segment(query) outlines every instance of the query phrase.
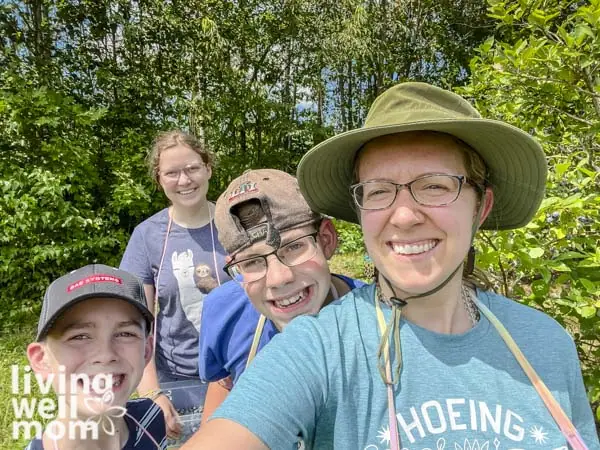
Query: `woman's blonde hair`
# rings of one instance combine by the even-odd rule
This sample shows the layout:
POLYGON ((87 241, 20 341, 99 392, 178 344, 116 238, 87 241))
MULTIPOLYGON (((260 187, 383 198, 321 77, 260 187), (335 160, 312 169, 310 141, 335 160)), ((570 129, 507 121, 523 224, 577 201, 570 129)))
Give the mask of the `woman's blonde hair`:
POLYGON ((208 150, 194 135, 180 130, 172 130, 159 134, 156 138, 147 156, 147 163, 150 175, 153 180, 158 183, 159 179, 159 168, 160 156, 163 151, 178 145, 183 145, 188 147, 199 155, 206 166, 213 168, 215 162, 213 153, 208 150))
MULTIPOLYGON (((488 171, 484 161, 478 153, 470 146, 463 141, 451 135, 451 137, 456 143, 463 157, 463 161, 466 169, 466 174, 468 179, 479 187, 477 190, 478 194, 478 202, 477 207, 480 208, 485 195, 485 189, 489 186, 488 177, 487 178, 488 171)), ((493 285, 489 278, 488 274, 475 266, 475 261, 469 261, 469 258, 474 258, 475 254, 470 251, 464 264, 462 277, 464 282, 471 287, 477 287, 484 290, 491 290, 493 285)))

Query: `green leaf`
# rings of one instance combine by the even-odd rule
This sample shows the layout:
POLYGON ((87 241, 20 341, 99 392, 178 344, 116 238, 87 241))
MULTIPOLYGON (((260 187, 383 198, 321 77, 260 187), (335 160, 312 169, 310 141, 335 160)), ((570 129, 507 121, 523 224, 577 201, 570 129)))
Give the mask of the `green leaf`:
POLYGON ((593 39, 596 37, 590 27, 586 24, 578 24, 575 28, 574 32, 573 33, 575 39, 576 39, 580 44, 581 42, 585 36, 589 37, 593 39))
POLYGON ((544 297, 548 294, 549 290, 549 285, 543 280, 535 280, 531 285, 532 292, 538 297, 544 297))
POLYGON ((578 259, 585 258, 587 255, 578 252, 572 251, 568 251, 561 254, 552 260, 557 261, 559 261, 573 259, 578 259))
POLYGON ((596 313, 596 308, 592 306, 582 306, 584 307, 577 308, 577 310, 581 316, 585 318, 589 318, 593 317, 596 313))
POLYGON ((579 280, 580 282, 584 287, 586 289, 589 291, 593 291, 596 289, 594 283, 589 280, 584 278, 580 278, 579 280))
POLYGON ((529 249, 528 253, 531 258, 536 259, 534 258, 539 258, 544 255, 544 251, 543 249, 538 247, 534 247, 534 248, 529 249))
POLYGON ((559 299, 555 299, 554 302, 555 303, 559 305, 570 307, 573 307, 573 301, 568 299, 562 298, 557 298, 559 299))
POLYGON ((486 40, 480 47, 481 51, 482 51, 485 53, 489 52, 489 51, 492 47, 494 43, 494 38, 493 36, 486 39, 486 40))
POLYGON ((569 161, 565 163, 560 163, 555 165, 554 168, 557 177, 562 177, 567 170, 568 170, 571 165, 569 161))
POLYGON ((551 264, 551 266, 550 266, 554 271, 563 272, 570 272, 572 271, 571 268, 564 263, 560 262, 562 263, 556 264, 551 264))

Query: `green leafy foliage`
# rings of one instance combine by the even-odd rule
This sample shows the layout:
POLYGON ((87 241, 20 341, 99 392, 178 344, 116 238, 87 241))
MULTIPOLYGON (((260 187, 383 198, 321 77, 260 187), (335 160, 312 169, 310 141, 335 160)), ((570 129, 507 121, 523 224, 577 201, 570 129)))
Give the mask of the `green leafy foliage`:
POLYGON ((70 98, 47 89, 3 89, 0 98, 0 143, 7 150, 0 171, 0 291, 0 322, 7 326, 29 319, 39 306, 42 293, 51 279, 66 271, 92 261, 119 262, 116 258, 126 237, 123 230, 115 229, 115 215, 106 212, 111 200, 100 195, 102 191, 107 191, 106 180, 100 178, 98 156, 94 151, 97 144, 94 128, 105 112, 100 109, 84 109, 70 98))
MULTIPOLYGON (((517 231, 485 234, 479 241, 479 265, 491 272, 498 290, 552 314, 571 331, 579 348, 591 400, 600 404, 599 293, 599 213, 600 51, 599 42, 600 0, 478 0, 401 2, 350 0, 337 2, 252 0, 241 2, 194 0, 183 2, 112 0, 0 1, 0 222, 0 327, 7 331, 22 322, 34 322, 46 284, 59 274, 93 261, 117 265, 132 228, 166 203, 147 175, 143 157, 159 129, 182 128, 200 135, 217 156, 208 198, 215 199, 232 178, 249 168, 274 167, 293 173, 300 158, 310 147, 337 132, 360 126, 374 97, 399 80, 424 80, 446 87, 470 83, 462 90, 485 116, 505 120, 533 134, 543 144, 551 169, 547 197, 532 224, 517 231)), ((336 221, 341 242, 334 263, 340 262, 340 271, 359 275, 365 268, 363 238, 357 226, 336 221)))
POLYGON ((478 50, 478 55, 471 62, 472 84, 461 91, 471 96, 484 116, 504 120, 530 132, 541 142, 546 152, 550 170, 546 197, 534 220, 526 227, 510 232, 487 233, 479 242, 479 265, 493 274, 498 289, 508 295, 549 313, 572 333, 579 351, 586 385, 600 420, 600 246, 600 125, 600 32, 597 23, 600 16, 600 2, 594 0, 587 2, 489 0, 490 12, 498 21, 498 39, 488 39, 478 50))
MULTIPOLYGON (((166 204, 162 195, 151 183, 144 167, 144 156, 158 130, 182 127, 199 135, 218 156, 208 196, 215 200, 230 180, 248 168, 275 167, 293 173, 300 158, 311 147, 334 133, 360 123, 373 97, 397 78, 443 79, 445 84, 465 79, 470 50, 487 36, 489 21, 479 0, 461 0, 460 13, 449 5, 427 0, 417 12, 400 3, 347 0, 340 2, 302 1, 263 1, 229 2, 198 0, 182 2, 112 0, 34 1, 9 0, 0 3, 0 173, 0 297, 0 322, 5 326, 33 319, 47 282, 61 273, 94 260, 116 265, 133 226, 166 204), (469 17, 468 26, 457 23, 456 16, 469 17)), ((342 226, 342 251, 362 251, 361 235, 342 226)))
POLYGON ((334 219, 335 228, 336 228, 338 236, 338 242, 337 253, 341 254, 358 253, 365 253, 365 249, 362 231, 358 225, 348 222, 334 219))

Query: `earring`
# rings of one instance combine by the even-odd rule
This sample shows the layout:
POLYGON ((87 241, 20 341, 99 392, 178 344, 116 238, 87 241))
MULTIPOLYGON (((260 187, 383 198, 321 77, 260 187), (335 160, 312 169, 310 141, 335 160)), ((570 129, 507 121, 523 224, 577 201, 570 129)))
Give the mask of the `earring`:
POLYGON ((474 247, 475 246, 471 246, 468 252, 466 264, 465 269, 465 274, 470 276, 473 272, 475 267, 475 261, 476 251, 474 247))

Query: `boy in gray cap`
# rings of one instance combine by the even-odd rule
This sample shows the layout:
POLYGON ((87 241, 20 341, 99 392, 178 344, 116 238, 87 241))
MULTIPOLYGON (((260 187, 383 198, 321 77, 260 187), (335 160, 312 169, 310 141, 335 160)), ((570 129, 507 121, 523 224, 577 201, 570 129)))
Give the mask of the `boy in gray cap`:
POLYGON ((152 339, 149 333, 154 317, 147 307, 142 283, 134 276, 124 271, 100 264, 92 264, 73 271, 55 280, 46 291, 39 322, 36 341, 27 346, 27 357, 37 379, 52 385, 58 398, 66 401, 61 409, 60 399, 56 418, 46 428, 42 436, 38 436, 29 443, 26 450, 79 449, 150 449, 165 448, 165 424, 162 411, 150 398, 130 399, 152 354, 152 339))

